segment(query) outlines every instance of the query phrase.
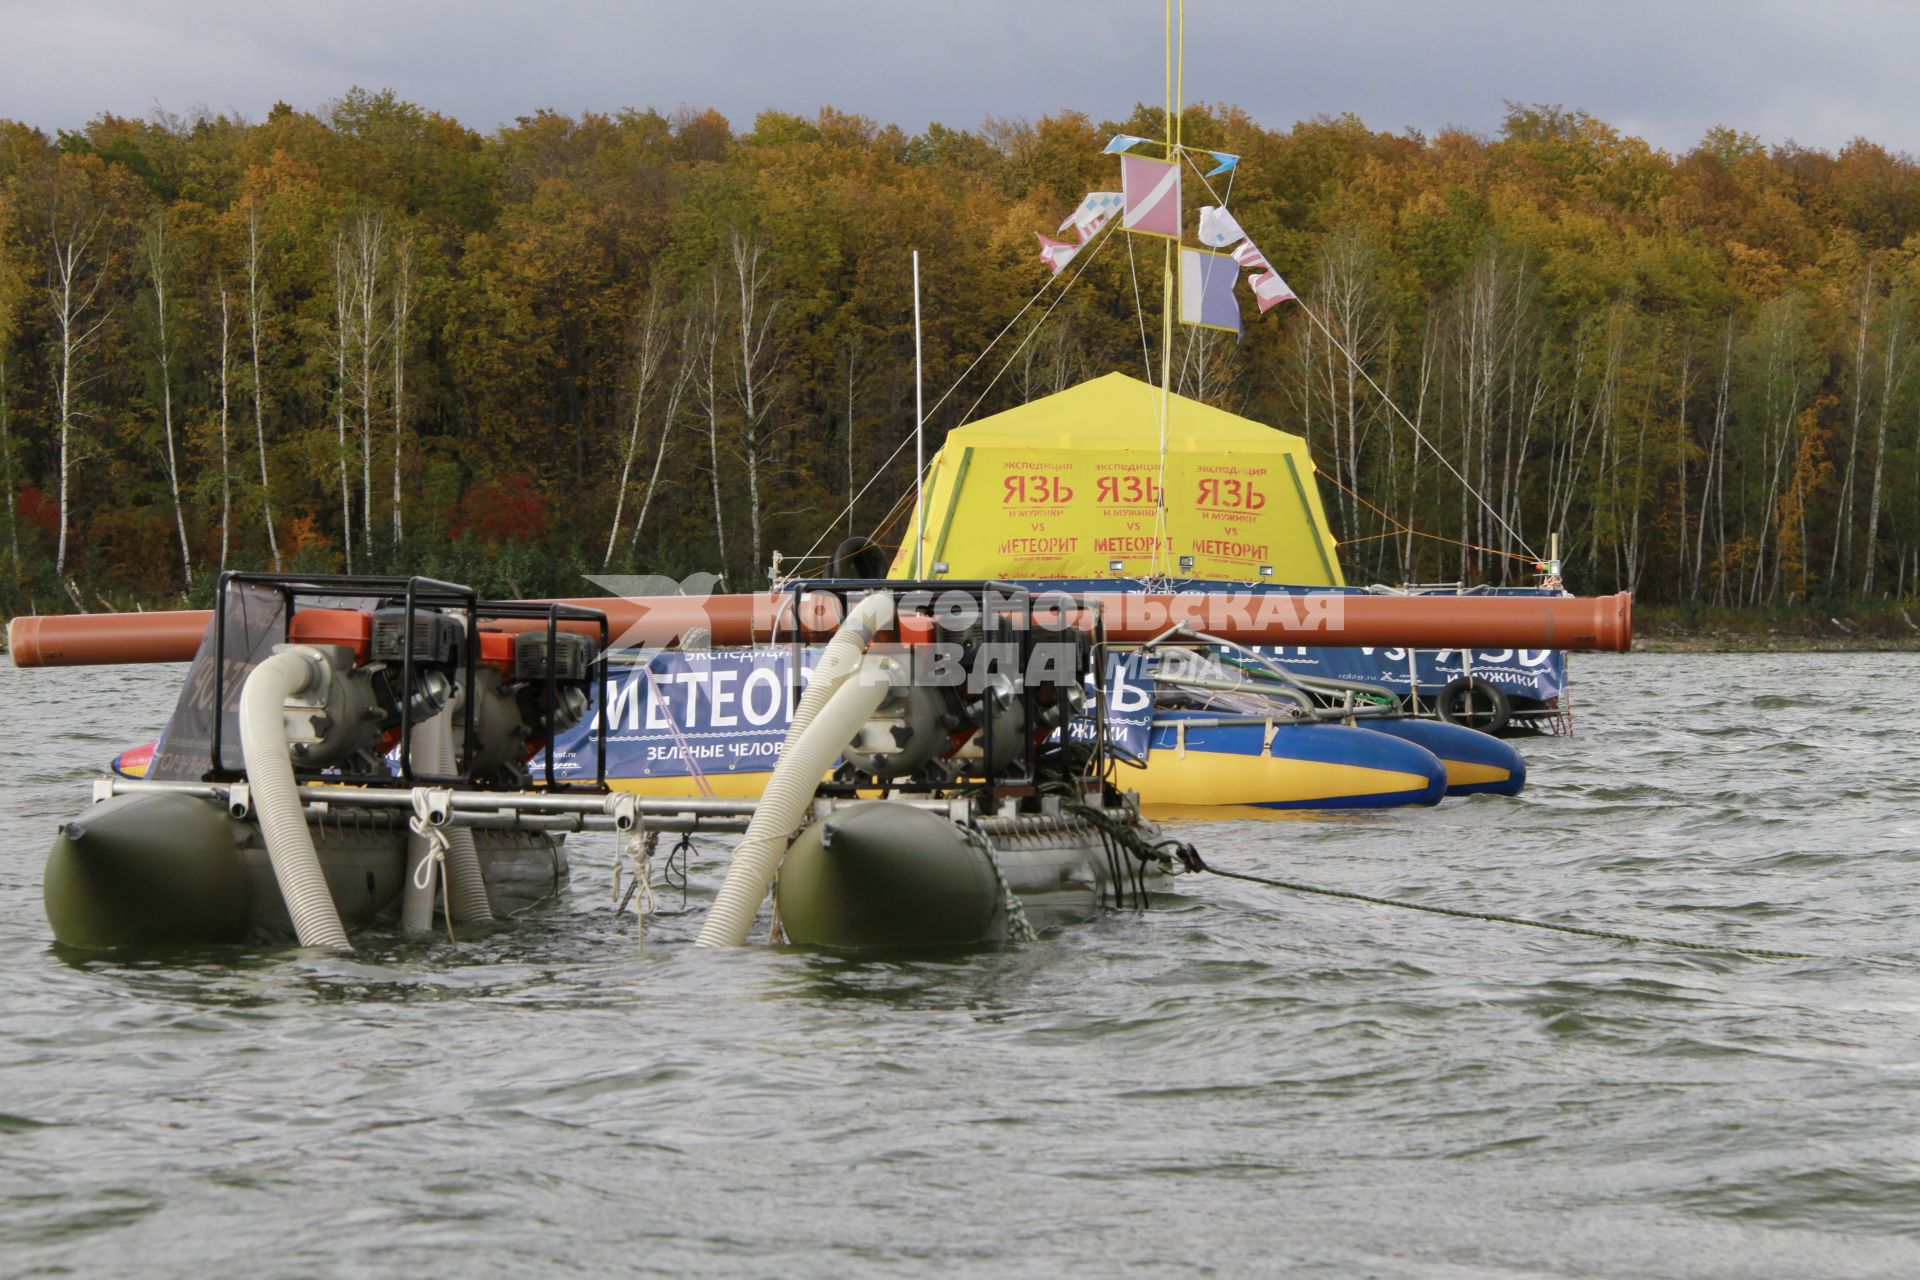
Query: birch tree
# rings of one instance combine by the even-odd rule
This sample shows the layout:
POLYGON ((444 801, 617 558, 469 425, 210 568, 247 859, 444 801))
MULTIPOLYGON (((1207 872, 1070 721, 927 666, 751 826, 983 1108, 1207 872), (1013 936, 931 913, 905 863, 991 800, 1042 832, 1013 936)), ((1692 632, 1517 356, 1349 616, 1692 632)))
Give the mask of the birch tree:
POLYGON ((635 382, 629 431, 616 493, 616 500, 602 567, 610 566, 623 517, 626 496, 640 437, 643 414, 651 396, 655 379, 665 354, 666 345, 663 321, 663 287, 657 283, 650 291, 637 325, 636 348, 633 363, 635 382))
MULTIPOLYGON (((1531 293, 1522 263, 1497 244, 1489 244, 1476 259, 1468 275, 1457 285, 1451 303, 1455 393, 1458 418, 1459 542, 1486 545, 1493 539, 1489 519, 1496 514, 1519 531, 1523 528, 1518 520, 1496 512, 1486 495, 1493 487, 1494 436, 1510 423, 1515 384, 1514 371, 1529 338, 1531 293)), ((1468 576, 1476 560, 1472 548, 1461 545, 1461 573, 1468 576)))
POLYGON ((720 360, 723 320, 722 282, 717 270, 711 270, 699 304, 699 326, 693 359, 697 362, 692 385, 706 427, 712 492, 712 508, 721 578, 727 575, 727 554, 721 486, 720 425, 724 404, 724 393, 721 387, 720 360))
MULTIPOLYGON (((1027 402, 1064 390, 1079 380, 1081 375, 1081 355, 1071 320, 1039 326, 1021 348, 1021 370, 1018 383, 1020 399, 1027 402)), ((1193 352, 1190 347, 1180 373, 1183 380, 1186 376, 1193 352)), ((1207 331, 1193 329, 1188 336, 1208 336, 1207 331)))
POLYGON ((283 566, 274 523, 267 440, 264 425, 264 406, 265 398, 261 356, 261 334, 266 298, 263 276, 263 250, 258 205, 249 199, 247 206, 247 312, 251 361, 251 396, 258 455, 262 512, 269 549, 275 572, 281 572, 283 566))
POLYGON ((0 312, 0 465, 4 466, 5 487, 4 496, 6 505, 11 576, 17 581, 21 570, 18 530, 17 500, 17 483, 14 466, 9 406, 9 338, 4 323, 9 318, 0 312))
POLYGON ((846 499, 845 515, 847 536, 852 536, 854 531, 856 482, 855 472, 856 397, 862 377, 860 366, 862 347, 860 336, 856 333, 845 345, 842 365, 845 421, 845 467, 846 499))
POLYGON ((1781 556, 1771 553, 1780 533, 1778 522, 1780 501, 1798 448, 1799 418, 1805 404, 1809 372, 1805 327, 1805 308, 1797 295, 1788 294, 1764 304, 1753 340, 1759 371, 1756 386, 1761 448, 1757 463, 1767 480, 1758 507, 1759 527, 1751 536, 1754 557, 1745 603, 1753 606, 1776 597, 1782 587, 1781 556))
POLYGON ((149 227, 144 244, 146 264, 154 302, 156 358, 160 376, 165 465, 182 562, 184 584, 190 589, 193 581, 191 549, 185 523, 173 419, 172 374, 173 351, 169 326, 169 291, 173 266, 172 250, 168 240, 165 215, 160 215, 149 227))
POLYGON ((14 254, 12 243, 6 234, 11 220, 11 207, 4 194, 0 192, 0 469, 4 470, 4 492, 0 494, 6 505, 10 575, 17 582, 21 571, 17 506, 18 489, 10 417, 10 381, 12 346, 21 302, 26 289, 26 279, 14 254))
MULTIPOLYGON (((674 429, 678 423, 682 406, 694 378, 695 362, 683 357, 677 363, 676 375, 669 389, 662 415, 654 462, 629 541, 629 555, 637 549, 641 533, 654 498, 662 486, 661 475, 674 429)), ((683 321, 679 349, 683 353, 690 352, 694 345, 696 322, 690 310, 683 321)))
POLYGON ((1904 288, 1895 292, 1884 311, 1888 317, 1880 357, 1881 383, 1876 416, 1867 528, 1865 536, 1865 565, 1860 594, 1870 596, 1875 589, 1879 533, 1888 444, 1888 428, 1899 389, 1905 383, 1912 368, 1916 352, 1909 335, 1908 318, 1913 299, 1904 288))
POLYGON ((413 246, 410 238, 402 238, 396 246, 392 284, 392 407, 393 418, 392 535, 396 549, 403 541, 403 447, 405 420, 404 395, 407 326, 411 309, 414 278, 413 246))
POLYGON ((738 343, 732 391, 741 413, 739 439, 748 483, 751 550, 751 580, 757 584, 763 569, 763 508, 761 492, 762 470, 770 445, 769 423, 774 406, 774 381, 778 360, 774 324, 780 303, 769 296, 770 282, 766 243, 730 230, 729 238, 736 293, 735 329, 738 343))
POLYGON ((377 397, 376 374, 381 329, 374 321, 379 308, 380 283, 385 249, 386 230, 384 218, 376 213, 361 212, 352 222, 352 253, 350 261, 353 305, 356 312, 353 335, 357 344, 357 362, 354 381, 360 416, 360 446, 362 469, 361 524, 363 561, 371 556, 372 532, 372 453, 374 404, 377 397))
POLYGON ((335 366, 334 399, 336 434, 336 455, 340 492, 343 556, 345 572, 353 573, 353 522, 348 461, 350 455, 346 423, 350 396, 349 361, 353 343, 352 327, 354 323, 353 292, 353 262, 344 230, 336 230, 333 249, 333 279, 334 311, 333 354, 335 366))
POLYGON ((219 287, 220 321, 220 339, 218 385, 218 426, 221 484, 221 533, 219 567, 223 573, 229 562, 232 496, 229 423, 231 305, 229 293, 223 282, 219 287))
POLYGON ((1388 334, 1378 252, 1358 229, 1349 227, 1335 233, 1323 243, 1317 264, 1321 314, 1331 337, 1323 348, 1318 380, 1333 431, 1334 472, 1342 484, 1336 502, 1344 517, 1343 525, 1350 538, 1359 536, 1362 520, 1354 495, 1363 491, 1361 460, 1377 402, 1367 392, 1366 377, 1388 334))
POLYGON ((86 416, 79 406, 80 392, 98 376, 89 369, 88 357, 98 345, 110 314, 105 292, 112 249, 106 203, 81 170, 93 157, 64 157, 58 162, 47 192, 44 213, 49 258, 44 290, 53 328, 55 400, 58 429, 58 527, 55 567, 56 576, 65 575, 71 525, 70 480, 74 450, 73 436, 77 421, 86 416))
POLYGON ((1876 307, 1875 265, 1870 258, 1852 296, 1855 306, 1853 343, 1848 367, 1849 424, 1829 569, 1829 580, 1837 582, 1852 575, 1852 538, 1855 525, 1854 494, 1856 465, 1865 420, 1872 411, 1870 401, 1875 387, 1869 345, 1870 332, 1874 327, 1876 307))
POLYGON ((1703 488, 1695 537, 1694 568, 1690 591, 1698 596, 1704 569, 1704 549, 1710 509, 1716 534, 1716 579, 1714 601, 1723 604, 1727 602, 1726 509, 1726 442, 1729 405, 1733 379, 1734 317, 1730 312, 1726 318, 1710 440, 1704 469, 1703 488))
MULTIPOLYGON (((1238 339, 1214 329, 1193 325, 1178 324, 1174 335, 1178 354, 1172 368, 1173 393, 1222 407, 1238 339)), ((1043 396, 1064 390, 1082 380, 1084 374, 1069 344, 1076 342, 1070 321, 1060 324, 1056 339, 1046 347, 1039 366, 1043 378, 1036 384, 1030 375, 1027 383, 1043 396)))

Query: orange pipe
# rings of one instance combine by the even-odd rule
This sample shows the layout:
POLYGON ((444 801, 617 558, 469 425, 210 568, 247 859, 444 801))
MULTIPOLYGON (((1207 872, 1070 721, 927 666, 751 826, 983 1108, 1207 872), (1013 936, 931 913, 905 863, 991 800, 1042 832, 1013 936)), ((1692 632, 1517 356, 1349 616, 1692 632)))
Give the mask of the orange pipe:
MULTIPOLYGON (((1196 630, 1249 644, 1442 648, 1518 648, 1625 651, 1631 646, 1630 594, 1595 597, 1212 594, 1162 595, 1101 593, 1083 597, 1101 608, 1110 638, 1121 643, 1143 643, 1183 621, 1196 630)), ((194 656, 212 616, 208 610, 151 613, 21 616, 9 623, 8 646, 16 667, 188 661, 194 656)), ((706 628, 715 646, 735 646, 792 636, 795 606, 790 595, 763 593, 703 597, 580 598, 565 603, 606 611, 615 642, 629 646, 672 644, 693 627, 706 628)), ((818 638, 838 622, 831 598, 809 594, 799 607, 804 634, 818 638)), ((494 624, 513 631, 544 624, 519 620, 494 624)), ((1083 626, 1090 621, 1086 613, 1068 607, 1061 611, 1083 626)))
POLYGON ((16 667, 62 666, 187 661, 194 657, 213 615, 209 610, 121 614, 18 616, 9 621, 7 632, 8 647, 16 667))

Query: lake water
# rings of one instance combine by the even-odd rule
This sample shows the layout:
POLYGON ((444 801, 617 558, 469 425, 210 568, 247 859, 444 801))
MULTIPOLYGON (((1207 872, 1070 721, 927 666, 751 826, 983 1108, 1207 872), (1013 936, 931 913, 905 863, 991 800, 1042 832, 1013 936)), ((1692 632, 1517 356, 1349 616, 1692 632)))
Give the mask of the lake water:
POLYGON ((176 669, 0 672, 6 781, 0 799, 0 1275, 69 1274, 771 1275, 1278 1274, 1317 1276, 1912 1276, 1920 1273, 1919 742, 1903 718, 1920 680, 1918 655, 1635 655, 1574 658, 1579 736, 1523 743, 1533 777, 1523 798, 1449 801, 1439 809, 1181 829, 1218 865, 1347 889, 1630 931, 1818 953, 1821 960, 1764 960, 1569 937, 1189 877, 1144 913, 1115 913, 1022 947, 928 962, 863 963, 764 949, 719 954, 689 945, 722 865, 717 846, 694 863, 693 914, 655 919, 642 952, 609 901, 610 836, 576 841, 571 890, 508 929, 462 947, 377 937, 352 959, 239 949, 132 961, 67 957, 51 948, 38 882, 55 821, 86 805, 86 778, 122 746, 149 739, 173 701, 176 669))

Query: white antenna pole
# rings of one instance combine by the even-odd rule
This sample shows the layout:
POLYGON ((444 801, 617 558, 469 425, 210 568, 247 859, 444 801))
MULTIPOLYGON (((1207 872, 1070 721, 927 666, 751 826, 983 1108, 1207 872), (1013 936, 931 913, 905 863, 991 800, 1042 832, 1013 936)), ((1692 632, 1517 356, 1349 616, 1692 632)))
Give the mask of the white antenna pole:
POLYGON ((917 529, 912 565, 912 577, 917 580, 923 577, 922 555, 924 545, 926 521, 924 486, 924 424, 919 255, 916 249, 912 254, 915 366, 916 428, 915 432, 916 464, 916 511, 917 529))

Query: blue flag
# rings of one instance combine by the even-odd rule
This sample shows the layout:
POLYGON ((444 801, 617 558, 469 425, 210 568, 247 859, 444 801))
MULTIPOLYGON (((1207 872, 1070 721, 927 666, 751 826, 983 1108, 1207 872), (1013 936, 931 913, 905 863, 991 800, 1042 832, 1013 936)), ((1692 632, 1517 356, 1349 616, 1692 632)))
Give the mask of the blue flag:
POLYGON ((1238 333, 1242 330, 1240 310, 1234 291, 1240 272, 1239 264, 1229 255, 1182 247, 1180 251, 1180 319, 1183 323, 1238 333))

